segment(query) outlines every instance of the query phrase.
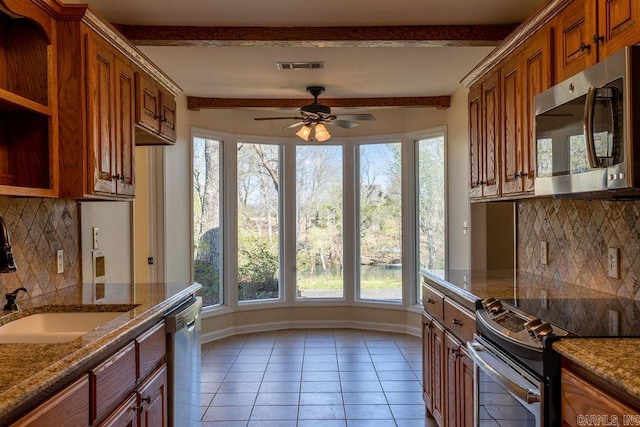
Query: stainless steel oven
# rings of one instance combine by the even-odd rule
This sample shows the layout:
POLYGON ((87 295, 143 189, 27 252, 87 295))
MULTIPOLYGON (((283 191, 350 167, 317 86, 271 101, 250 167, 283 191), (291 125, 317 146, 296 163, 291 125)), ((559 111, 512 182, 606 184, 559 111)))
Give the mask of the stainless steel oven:
POLYGON ((542 426, 543 414, 543 394, 545 386, 544 381, 517 364, 514 360, 487 341, 476 335, 474 341, 467 343, 467 348, 476 368, 474 378, 476 388, 474 398, 474 417, 476 426, 505 426, 538 427, 542 426))

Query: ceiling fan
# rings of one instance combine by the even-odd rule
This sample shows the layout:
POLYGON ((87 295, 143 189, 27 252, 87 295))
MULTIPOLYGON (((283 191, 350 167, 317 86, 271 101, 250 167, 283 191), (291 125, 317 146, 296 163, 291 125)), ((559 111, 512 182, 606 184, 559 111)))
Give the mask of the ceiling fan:
POLYGON ((254 120, 262 121, 267 120, 298 120, 297 122, 284 127, 284 129, 295 128, 301 126, 301 129, 295 134, 306 141, 315 140, 322 142, 330 138, 331 136, 324 125, 336 126, 348 129, 358 126, 360 124, 352 120, 365 121, 371 121, 376 119, 372 114, 344 114, 336 115, 331 113, 331 108, 318 102, 318 96, 324 92, 326 88, 319 86, 311 86, 306 89, 314 98, 312 103, 301 107, 298 116, 288 117, 272 117, 254 118, 254 120))

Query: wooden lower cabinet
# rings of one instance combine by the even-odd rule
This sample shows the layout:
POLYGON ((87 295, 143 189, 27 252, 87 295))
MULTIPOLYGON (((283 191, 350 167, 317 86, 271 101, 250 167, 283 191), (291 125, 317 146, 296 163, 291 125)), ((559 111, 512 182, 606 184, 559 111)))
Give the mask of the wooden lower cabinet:
POLYGON ((135 427, 139 426, 138 419, 138 405, 136 396, 132 395, 119 406, 114 412, 109 415, 105 421, 100 424, 101 427, 135 427))
POLYGON ((168 384, 166 363, 149 376, 149 377, 136 391, 139 404, 139 426, 144 427, 160 427, 168 425, 168 407, 167 384, 168 384))
MULTIPOLYGON (((443 327, 444 319, 440 319, 432 313, 425 311, 423 315, 423 396, 427 416, 432 416, 439 427, 457 427, 474 426, 474 364, 466 349, 466 337, 459 336, 458 331, 443 327)), ((462 332, 466 331, 465 325, 471 322, 473 315, 455 303, 452 305, 445 297, 445 320, 448 316, 447 302, 453 307, 465 312, 462 317, 458 312, 456 319, 460 318, 465 319, 462 325, 462 332)), ((455 328, 459 324, 451 322, 455 328)))

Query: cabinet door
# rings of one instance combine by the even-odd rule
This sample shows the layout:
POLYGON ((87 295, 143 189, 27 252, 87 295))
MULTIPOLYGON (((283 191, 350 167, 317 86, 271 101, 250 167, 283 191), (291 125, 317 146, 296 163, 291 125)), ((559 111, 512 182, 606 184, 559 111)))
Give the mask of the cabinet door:
POLYGON ((52 426, 63 427, 67 426, 70 427, 89 424, 89 381, 86 375, 79 380, 64 389, 36 408, 28 414, 12 425, 12 427, 48 427, 52 426))
POLYGON ((154 133, 159 133, 160 129, 160 96, 160 91, 156 84, 140 73, 136 73, 136 98, 137 98, 135 119, 137 124, 149 130, 154 133))
POLYGON ((135 195, 134 174, 135 165, 134 160, 135 144, 134 135, 135 131, 134 124, 134 75, 133 68, 122 60, 116 57, 115 64, 115 70, 116 74, 115 81, 116 88, 115 92, 116 134, 115 146, 117 159, 116 164, 116 193, 123 195, 135 195))
POLYGON ((541 29, 525 46, 522 53, 522 68, 523 106, 523 115, 522 122, 524 127, 522 140, 524 180, 524 192, 534 192, 535 172, 534 168, 535 144, 534 126, 535 122, 534 96, 553 86, 552 60, 553 56, 553 36, 551 26, 541 29))
POLYGON ((502 195, 511 195, 523 192, 523 176, 524 176, 521 123, 521 84, 520 54, 516 53, 508 58, 500 68, 500 89, 501 101, 500 106, 502 118, 501 123, 501 163, 500 161, 502 195))
POLYGON ((598 58, 597 47, 594 43, 593 37, 596 33, 596 0, 575 0, 556 17, 557 37, 557 48, 556 81, 563 81, 597 62, 598 58))
POLYGON ((160 121, 160 135, 171 141, 176 141, 176 132, 175 128, 176 124, 176 104, 175 99, 172 95, 161 89, 161 98, 160 121))
POLYGON ((598 0, 598 7, 598 39, 600 51, 599 56, 600 60, 606 57, 625 46, 634 44, 640 42, 640 3, 636 0, 598 0))
POLYGON ((167 372, 166 365, 162 365, 139 387, 137 391, 139 399, 140 417, 140 421, 139 425, 142 427, 164 427, 168 425, 167 396, 167 372))
POLYGON ((474 378, 474 374, 475 366, 473 361, 470 357, 464 345, 461 345, 459 353, 458 376, 457 384, 459 389, 457 396, 458 405, 457 409, 458 417, 458 423, 455 425, 462 427, 470 427, 474 425, 474 393, 475 389, 474 378))
POLYGON ((423 355, 423 398, 427 415, 432 415, 433 411, 433 390, 434 386, 433 379, 433 351, 432 334, 431 332, 433 319, 423 313, 423 326, 422 333, 423 355))
POLYGON ((470 88, 468 105, 469 119, 469 157, 470 161, 469 180, 469 198, 478 198, 482 196, 482 145, 481 108, 480 102, 481 84, 476 84, 470 88))
POLYGON ((460 342, 446 331, 445 333, 445 354, 444 361, 446 400, 446 410, 447 426, 459 426, 458 421, 458 413, 457 409, 459 397, 458 376, 459 352, 460 342))
POLYGON ((134 393, 117 408, 100 424, 100 427, 138 427, 138 415, 137 396, 134 393))
POLYGON ((445 332, 443 326, 435 321, 431 323, 432 327, 430 331, 432 336, 432 350, 433 390, 433 416, 436 422, 439 426, 443 426, 445 415, 445 390, 446 378, 444 369, 445 365, 443 358, 445 350, 444 336, 445 332))
POLYGON ((500 101, 498 79, 498 73, 493 71, 482 83, 481 103, 482 125, 482 143, 481 156, 484 156, 482 166, 483 197, 499 195, 500 190, 498 177, 499 169, 500 108, 500 101))

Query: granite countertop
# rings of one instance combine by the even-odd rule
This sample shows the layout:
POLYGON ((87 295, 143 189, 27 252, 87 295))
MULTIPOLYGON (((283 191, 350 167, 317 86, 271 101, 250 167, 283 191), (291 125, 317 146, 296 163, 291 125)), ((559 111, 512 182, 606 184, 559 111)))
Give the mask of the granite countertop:
POLYGON ((636 338, 572 338, 570 339, 562 339, 553 343, 552 347, 555 351, 576 364, 586 369, 620 389, 640 400, 640 365, 637 360, 637 356, 640 352, 640 339, 636 338))
POLYGON ((21 304, 21 310, 14 312, 0 311, 0 324, 34 313, 52 311, 123 311, 121 315, 88 333, 69 342, 41 344, 0 344, 0 424, 13 417, 12 412, 32 406, 76 379, 82 374, 131 340, 141 332, 160 321, 167 311, 201 288, 200 284, 157 283, 153 284, 121 284, 89 285, 31 298, 31 300, 21 304))

